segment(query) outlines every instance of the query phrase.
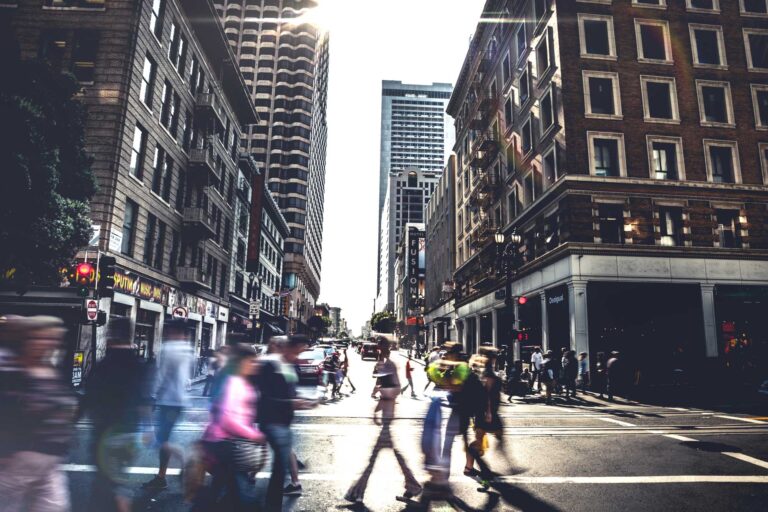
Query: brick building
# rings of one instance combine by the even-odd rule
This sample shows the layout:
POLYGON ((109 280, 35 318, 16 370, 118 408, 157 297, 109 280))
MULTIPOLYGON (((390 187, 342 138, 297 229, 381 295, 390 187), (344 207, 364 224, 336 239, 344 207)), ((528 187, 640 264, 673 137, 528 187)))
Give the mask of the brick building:
MULTIPOLYGON (((99 191, 91 203, 93 223, 100 226, 99 250, 118 259, 114 299, 102 299, 100 306, 111 317, 122 316, 132 318, 134 341, 147 357, 159 349, 163 320, 170 315, 187 317, 198 356, 223 342, 229 317, 232 253, 236 246, 235 194, 248 186, 257 168, 239 157, 240 128, 258 121, 211 1, 205 0, 149 0, 135 1, 21 0, 12 4, 4 3, 0 15, 16 34, 23 58, 43 57, 62 70, 71 71, 82 85, 82 100, 87 109, 86 150, 93 156, 99 191)), ((90 334, 84 329, 79 348, 91 351, 90 334)), ((103 328, 98 329, 98 352, 103 351, 103 328)))
POLYGON ((515 344, 516 355, 525 359, 530 345, 588 351, 594 361, 597 352, 620 350, 651 380, 663 381, 671 376, 671 364, 693 367, 721 361, 738 366, 737 356, 760 360, 768 347, 768 326, 764 313, 768 299, 768 188, 768 15, 766 1, 668 0, 489 0, 484 7, 484 22, 478 24, 448 108, 456 127, 456 306, 460 336, 470 351, 481 342, 512 343, 513 327, 525 330, 527 342, 515 344), (498 232, 523 236, 511 295, 528 299, 524 306, 506 300, 494 236, 498 232))

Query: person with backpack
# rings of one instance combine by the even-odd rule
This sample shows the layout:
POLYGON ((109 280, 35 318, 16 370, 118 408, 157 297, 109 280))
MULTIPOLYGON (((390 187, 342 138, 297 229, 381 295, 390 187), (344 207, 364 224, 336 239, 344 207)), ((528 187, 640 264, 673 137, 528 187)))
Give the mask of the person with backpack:
POLYGON ((326 378, 326 393, 327 391, 327 384, 331 384, 331 399, 339 395, 339 390, 341 383, 338 378, 338 372, 340 369, 340 363, 338 353, 334 351, 326 357, 323 363, 323 368, 326 378))

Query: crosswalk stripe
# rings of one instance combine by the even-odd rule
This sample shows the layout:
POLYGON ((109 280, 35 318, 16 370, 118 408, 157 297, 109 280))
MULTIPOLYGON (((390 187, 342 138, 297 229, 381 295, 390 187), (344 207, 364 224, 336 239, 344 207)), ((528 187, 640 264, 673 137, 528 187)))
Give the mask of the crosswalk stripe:
POLYGON ((724 455, 746 462, 760 467, 768 470, 768 462, 741 453, 733 452, 722 452, 724 455))
POLYGON ((746 418, 733 416, 721 415, 715 415, 714 417, 725 419, 741 421, 756 424, 766 424, 766 422, 750 418, 746 418))

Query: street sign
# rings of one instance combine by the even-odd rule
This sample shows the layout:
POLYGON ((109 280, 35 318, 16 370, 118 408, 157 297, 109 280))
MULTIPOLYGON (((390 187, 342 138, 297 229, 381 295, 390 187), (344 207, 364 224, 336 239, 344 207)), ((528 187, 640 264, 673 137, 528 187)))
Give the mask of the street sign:
POLYGON ((89 247, 98 247, 101 233, 101 224, 91 224, 92 232, 91 237, 89 241, 89 247))
POLYGON ((259 299, 255 299, 250 302, 249 309, 249 316, 258 316, 260 308, 261 308, 261 300, 259 299))
POLYGON ((120 253, 122 249, 122 243, 123 237, 122 232, 113 230, 111 230, 109 234, 109 240, 108 247, 109 251, 116 253, 120 253))
POLYGON ((96 300, 92 299, 88 299, 86 302, 86 316, 89 321, 95 321, 98 316, 98 304, 96 300))

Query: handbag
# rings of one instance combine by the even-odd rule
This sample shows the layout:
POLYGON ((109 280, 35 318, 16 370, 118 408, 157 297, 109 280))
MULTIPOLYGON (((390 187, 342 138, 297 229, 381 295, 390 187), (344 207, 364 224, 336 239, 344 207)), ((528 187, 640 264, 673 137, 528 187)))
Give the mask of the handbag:
POLYGON ((264 443, 258 443, 244 439, 229 439, 222 442, 224 446, 228 464, 237 471, 252 472, 258 472, 265 466, 268 455, 267 445, 264 443))

